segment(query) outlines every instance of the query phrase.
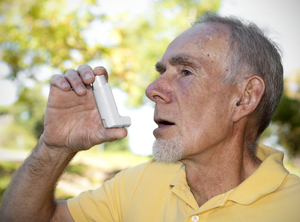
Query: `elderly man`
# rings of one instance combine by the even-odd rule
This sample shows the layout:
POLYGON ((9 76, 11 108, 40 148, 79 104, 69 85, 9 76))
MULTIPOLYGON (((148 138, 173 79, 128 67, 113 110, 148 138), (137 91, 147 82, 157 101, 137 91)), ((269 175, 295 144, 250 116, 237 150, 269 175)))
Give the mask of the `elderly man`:
POLYGON ((272 42, 253 24, 246 25, 234 18, 225 18, 208 14, 171 42, 161 60, 155 66, 160 75, 146 90, 146 94, 155 104, 154 120, 158 126, 154 131, 156 140, 153 146, 154 159, 149 162, 117 174, 115 178, 104 183, 99 189, 82 193, 77 197, 67 201, 57 202, 53 201, 53 191, 59 177, 69 162, 77 152, 88 149, 97 144, 112 141, 127 136, 126 128, 105 129, 101 122, 90 85, 94 80, 95 75, 107 75, 106 69, 99 67, 93 70, 87 65, 80 66, 77 70, 68 70, 64 77, 56 75, 51 80, 51 89, 45 117, 45 130, 33 152, 18 171, 7 190, 1 213, 3 221, 125 221, 129 222, 182 221, 300 221, 300 179, 286 171, 282 164, 283 154, 273 149, 257 144, 257 139, 269 123, 281 97, 283 85, 283 71, 277 46, 272 42))

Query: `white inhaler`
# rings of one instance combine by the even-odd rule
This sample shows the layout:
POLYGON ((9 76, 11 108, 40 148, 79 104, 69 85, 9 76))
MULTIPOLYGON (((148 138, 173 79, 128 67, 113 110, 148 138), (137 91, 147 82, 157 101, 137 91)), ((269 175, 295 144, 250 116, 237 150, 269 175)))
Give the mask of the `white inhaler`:
POLYGON ((127 116, 123 117, 119 115, 117 107, 112 93, 110 85, 106 80, 105 75, 98 75, 100 76, 95 76, 95 80, 93 84, 92 84, 94 96, 102 121, 103 124, 105 128, 116 128, 129 127, 131 124, 131 118, 127 116))

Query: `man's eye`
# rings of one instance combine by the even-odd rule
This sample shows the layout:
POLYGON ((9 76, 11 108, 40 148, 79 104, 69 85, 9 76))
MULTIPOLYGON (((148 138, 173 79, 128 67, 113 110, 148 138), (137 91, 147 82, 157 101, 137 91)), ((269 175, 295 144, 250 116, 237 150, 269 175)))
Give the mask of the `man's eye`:
POLYGON ((188 76, 192 74, 191 72, 187 70, 183 70, 183 72, 184 76, 188 76))

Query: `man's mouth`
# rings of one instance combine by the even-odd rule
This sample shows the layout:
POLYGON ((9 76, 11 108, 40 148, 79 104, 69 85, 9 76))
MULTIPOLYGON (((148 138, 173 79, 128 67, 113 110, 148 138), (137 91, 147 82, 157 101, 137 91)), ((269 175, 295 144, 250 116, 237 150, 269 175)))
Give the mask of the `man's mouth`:
POLYGON ((159 119, 155 120, 155 121, 159 128, 165 127, 168 126, 175 125, 175 123, 162 119, 159 119))

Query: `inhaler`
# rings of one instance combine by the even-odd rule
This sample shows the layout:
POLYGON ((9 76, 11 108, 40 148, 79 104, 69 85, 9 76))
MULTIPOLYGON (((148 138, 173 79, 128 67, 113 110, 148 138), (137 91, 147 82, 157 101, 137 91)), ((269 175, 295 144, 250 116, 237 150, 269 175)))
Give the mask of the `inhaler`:
POLYGON ((95 76, 95 80, 93 84, 92 84, 94 96, 99 112, 103 124, 105 128, 116 128, 129 127, 131 124, 131 118, 127 116, 123 117, 119 115, 117 107, 112 93, 110 85, 106 80, 105 75, 97 75, 99 76, 95 76))

